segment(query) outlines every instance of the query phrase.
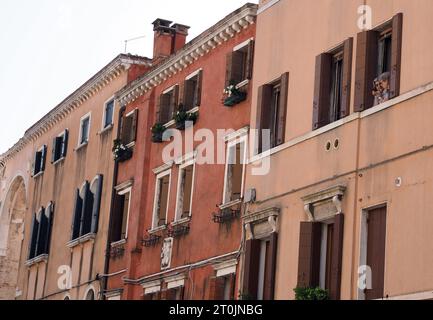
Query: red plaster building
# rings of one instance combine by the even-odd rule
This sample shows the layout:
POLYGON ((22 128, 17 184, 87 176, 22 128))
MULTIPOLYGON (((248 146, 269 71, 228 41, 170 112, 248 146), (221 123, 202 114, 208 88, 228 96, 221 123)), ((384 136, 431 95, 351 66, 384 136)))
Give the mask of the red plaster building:
POLYGON ((242 223, 240 218, 245 208, 242 202, 245 164, 250 117, 252 66, 254 48, 256 5, 247 3, 185 45, 189 27, 160 19, 154 22, 154 68, 116 94, 120 107, 118 136, 118 159, 115 166, 115 195, 112 202, 110 233, 111 244, 105 295, 106 299, 239 299, 239 258, 241 254, 242 223), (163 161, 163 151, 174 145, 166 136, 171 132, 185 142, 181 152, 174 155, 171 161, 163 161), (187 138, 194 135, 197 141, 188 145, 187 138), (222 94, 227 86, 231 91, 231 96, 222 94), (219 134, 218 129, 233 129, 219 134), (205 151, 203 146, 208 143, 212 146, 205 151))

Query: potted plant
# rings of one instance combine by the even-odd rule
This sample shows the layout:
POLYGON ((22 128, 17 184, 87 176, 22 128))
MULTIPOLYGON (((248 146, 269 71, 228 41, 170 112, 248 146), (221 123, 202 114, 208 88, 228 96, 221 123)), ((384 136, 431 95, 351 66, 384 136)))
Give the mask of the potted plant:
POLYGON ((128 160, 132 157, 132 150, 123 144, 123 143, 120 139, 116 139, 113 143, 113 147, 112 152, 113 150, 114 160, 117 161, 122 162, 128 160))
POLYGON ((166 128, 162 123, 157 123, 151 128, 152 136, 152 142, 156 143, 160 143, 163 142, 163 133, 165 132, 166 128))
POLYGON ((184 130, 188 124, 189 123, 195 124, 198 118, 198 112, 192 112, 186 111, 182 104, 178 106, 178 110, 174 115, 173 119, 174 119, 176 124, 176 128, 179 130, 184 130))
POLYGON ((225 88, 223 92, 225 96, 223 100, 223 102, 224 106, 231 107, 245 100, 246 100, 247 94, 244 92, 238 89, 234 84, 231 84, 225 88))
POLYGON ((310 287, 306 288, 301 288, 299 287, 294 289, 295 295, 295 299, 300 301, 303 300, 317 300, 315 301, 322 300, 329 300, 329 295, 328 291, 323 289, 319 287, 314 288, 310 287))

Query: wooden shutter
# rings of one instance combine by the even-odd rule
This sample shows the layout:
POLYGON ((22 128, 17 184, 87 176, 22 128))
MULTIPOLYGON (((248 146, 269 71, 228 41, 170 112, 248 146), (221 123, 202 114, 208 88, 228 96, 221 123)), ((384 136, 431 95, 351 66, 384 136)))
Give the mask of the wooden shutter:
POLYGON ((55 162, 56 160, 56 154, 58 139, 58 137, 54 137, 56 138, 53 138, 51 154, 51 164, 55 162))
POLYGON ((47 145, 44 145, 42 149, 41 160, 41 171, 45 171, 45 167, 47 154, 47 145))
POLYGON ((91 233, 97 234, 98 230, 99 217, 100 209, 102 192, 103 184, 103 175, 98 175, 98 177, 96 183, 96 191, 94 197, 92 212, 91 233))
POLYGON ((175 85, 172 90, 170 98, 170 118, 172 118, 173 117, 175 112, 177 112, 178 108, 179 94, 179 85, 175 85))
POLYGON ((232 61, 232 66, 231 77, 234 82, 234 84, 237 84, 243 81, 243 70, 245 55, 243 52, 239 51, 235 51, 233 52, 232 61))
POLYGON ((271 110, 270 106, 272 98, 272 85, 268 84, 259 87, 258 91, 257 114, 256 127, 259 131, 259 153, 263 151, 263 143, 262 134, 261 130, 266 129, 271 129, 271 110))
POLYGON ((49 206, 47 208, 45 213, 46 213, 48 220, 46 236, 45 240, 45 244, 44 253, 49 254, 50 248, 51 236, 53 224, 54 216, 54 203, 51 202, 49 206))
POLYGON ((181 289, 179 288, 171 288, 173 289, 168 289, 164 292, 165 294, 164 293, 165 299, 163 300, 168 300, 172 301, 176 300, 176 294, 178 289, 181 289))
POLYGON ((316 287, 319 285, 320 279, 320 257, 321 235, 321 223, 305 222, 301 222, 300 233, 298 271, 298 288, 316 287))
POLYGON ((76 191, 75 198, 73 215, 71 235, 71 240, 77 239, 79 237, 80 231, 80 225, 82 209, 82 204, 83 206, 82 200, 80 197, 80 191, 78 188, 76 191))
POLYGON ((130 116, 132 117, 131 122, 131 129, 130 138, 130 142, 136 141, 137 134, 138 118, 138 109, 135 109, 132 115, 130 116))
POLYGON ((230 289, 230 295, 229 300, 235 300, 236 296, 236 274, 233 273, 228 276, 229 277, 230 289))
POLYGON ((39 213, 38 213, 40 216, 37 233, 36 239, 35 250, 35 257, 39 256, 42 252, 42 248, 41 243, 44 236, 43 230, 45 227, 46 222, 44 221, 47 219, 44 219, 44 212, 43 207, 39 213))
POLYGON ((203 74, 203 70, 200 70, 197 75, 197 81, 195 89, 195 94, 196 100, 195 102, 196 106, 200 106, 201 105, 202 89, 203 74))
POLYGON ((272 233, 268 248, 267 247, 266 258, 265 269, 266 275, 265 273, 264 294, 264 300, 274 300, 275 279, 276 267, 277 256, 278 238, 278 233, 272 233))
POLYGON ((390 91, 390 98, 397 97, 400 93, 400 85, 401 63, 402 37, 403 17, 403 13, 399 13, 393 17, 392 24, 392 39, 391 62, 391 68, 390 91))
POLYGON ((170 113, 170 105, 169 96, 165 94, 162 94, 160 98, 160 105, 159 110, 160 122, 164 124, 170 121, 171 120, 170 113))
POLYGON ((369 212, 368 217, 367 254, 367 265, 371 268, 372 284, 372 289, 368 289, 365 291, 367 300, 380 299, 384 297, 384 282, 385 260, 386 238, 386 206, 369 212))
POLYGON ((34 213, 32 216, 31 229, 31 233, 29 247, 29 251, 28 258, 31 259, 35 257, 36 247, 37 234, 39 226, 39 224, 36 218, 36 214, 34 213))
POLYGON ((340 299, 341 280, 342 262, 343 247, 344 225, 344 214, 337 214, 334 220, 334 224, 332 244, 331 271, 330 277, 331 277, 329 292, 331 299, 336 300, 340 299))
POLYGON ((350 102, 352 67, 353 45, 353 38, 349 38, 344 42, 343 49, 343 66, 342 89, 342 93, 340 114, 340 118, 344 118, 350 114, 350 102))
POLYGON ((316 56, 315 75, 314 93, 313 112, 313 131, 329 123, 330 99, 331 83, 330 78, 331 80, 332 55, 328 53, 324 53, 316 56))
POLYGON ((113 210, 113 217, 112 228, 110 236, 110 241, 114 242, 122 239, 122 223, 123 219, 124 203, 124 196, 118 195, 116 192, 115 196, 113 210))
POLYGON ((283 144, 285 140, 285 130, 286 126, 287 108, 288 99, 289 77, 289 73, 287 72, 281 75, 280 82, 280 87, 281 89, 280 94, 280 98, 277 117, 277 130, 276 137, 277 139, 276 144, 279 145, 283 144))
POLYGON ((86 235, 86 234, 90 233, 91 229, 92 218, 93 200, 93 195, 91 191, 90 190, 90 185, 88 181, 85 182, 84 191, 84 195, 82 211, 81 217, 81 221, 80 236, 86 235))
POLYGON ((254 54, 255 43, 252 39, 248 45, 246 69, 246 75, 247 79, 251 80, 253 75, 254 54))
POLYGON ((372 94, 373 88, 373 82, 376 76, 377 71, 378 53, 378 41, 379 33, 376 31, 367 31, 358 33, 357 38, 356 66, 355 83, 354 110, 356 112, 360 112, 373 106, 374 102, 374 98, 372 94))
POLYGON ((131 131, 132 122, 131 121, 132 118, 129 116, 124 116, 122 119, 121 138, 122 142, 126 144, 130 143, 131 141, 130 135, 131 131))
POLYGON ((260 257, 261 241, 256 239, 246 241, 246 247, 244 268, 243 290, 242 294, 254 300, 257 298, 258 286, 258 278, 260 257))
POLYGON ((225 287, 226 279, 225 277, 217 277, 219 278, 215 278, 215 286, 214 299, 212 300, 224 300, 225 287))
POLYGON ((63 134, 63 140, 61 152, 61 157, 65 158, 67 154, 68 143, 69 137, 69 130, 67 129, 66 128, 63 134))
POLYGON ((185 89, 186 81, 182 81, 179 86, 178 100, 179 105, 182 105, 184 108, 185 100, 185 89))
POLYGON ((226 72, 225 87, 227 87, 231 84, 232 80, 232 68, 233 52, 229 52, 226 56, 226 72))

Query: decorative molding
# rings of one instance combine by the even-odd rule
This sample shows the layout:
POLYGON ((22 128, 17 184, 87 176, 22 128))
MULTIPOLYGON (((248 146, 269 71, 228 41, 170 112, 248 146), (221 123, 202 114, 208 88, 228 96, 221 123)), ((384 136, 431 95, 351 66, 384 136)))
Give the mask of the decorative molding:
POLYGON ((94 242, 97 234, 91 233, 88 234, 83 236, 68 242, 67 245, 67 247, 72 249, 73 248, 81 244, 83 244, 90 241, 94 242))
POLYGON ((249 3, 240 8, 184 46, 184 48, 180 50, 147 74, 135 81, 118 92, 117 98, 121 106, 134 102, 137 98, 143 95, 166 79, 178 73, 187 67, 192 63, 224 43, 249 26, 255 23, 258 5, 249 3))
POLYGON ((269 0, 269 1, 258 9, 257 14, 258 15, 270 8, 274 5, 280 1, 281 0, 269 0))
POLYGON ((164 164, 156 168, 155 168, 152 170, 154 174, 159 174, 172 168, 174 163, 172 160, 171 162, 167 163, 164 164))
POLYGON ((346 190, 346 186, 342 185, 339 185, 332 187, 301 198, 304 203, 304 210, 308 217, 309 221, 316 221, 325 219, 342 213, 342 198, 346 190), (326 211, 321 217, 317 216, 316 211, 318 208, 326 205, 331 204, 331 208, 327 207, 323 209, 326 211))
POLYGON ((41 136, 55 126, 59 122, 63 120, 84 103, 95 95, 124 72, 128 70, 131 65, 144 65, 151 66, 151 61, 147 58, 132 55, 120 54, 106 66, 74 92, 53 109, 46 115, 25 132, 24 136, 11 148, 0 156, 0 162, 5 163, 15 155, 26 147, 30 143, 35 141, 41 136))
POLYGON ((278 218, 280 214, 280 208, 275 207, 271 207, 257 212, 251 213, 250 212, 246 214, 242 217, 244 222, 247 239, 257 239, 265 237, 273 233, 278 232, 278 218))
POLYGON ((42 263, 40 262, 47 263, 48 261, 48 254, 42 254, 44 255, 40 255, 32 259, 26 261, 25 264, 26 267, 30 267, 36 264, 42 263))
POLYGON ((218 277, 222 277, 227 275, 236 273, 237 263, 238 265, 238 259, 231 259, 214 265, 213 267, 216 272, 216 276, 218 277))
POLYGON ((130 179, 114 187, 114 188, 116 191, 118 193, 122 191, 132 187, 134 182, 134 179, 130 179))

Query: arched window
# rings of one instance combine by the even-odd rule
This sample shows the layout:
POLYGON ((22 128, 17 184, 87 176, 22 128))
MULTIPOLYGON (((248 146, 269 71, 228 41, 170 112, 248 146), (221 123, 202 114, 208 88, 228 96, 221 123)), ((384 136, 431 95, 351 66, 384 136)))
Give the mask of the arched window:
POLYGON ((93 289, 89 289, 91 290, 88 290, 85 296, 85 300, 95 300, 95 293, 93 289))
POLYGON ((43 206, 38 212, 38 213, 33 215, 32 225, 31 230, 31 234, 29 250, 29 260, 34 258, 42 255, 49 254, 50 245, 51 239, 51 234, 53 222, 54 214, 54 203, 50 202, 45 209, 43 206))

